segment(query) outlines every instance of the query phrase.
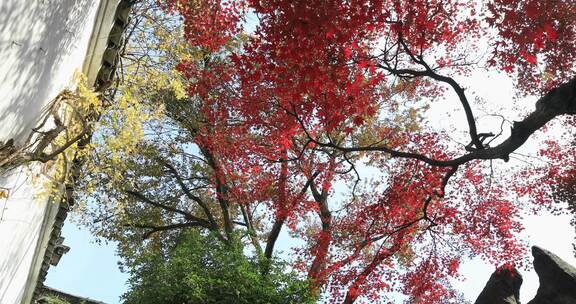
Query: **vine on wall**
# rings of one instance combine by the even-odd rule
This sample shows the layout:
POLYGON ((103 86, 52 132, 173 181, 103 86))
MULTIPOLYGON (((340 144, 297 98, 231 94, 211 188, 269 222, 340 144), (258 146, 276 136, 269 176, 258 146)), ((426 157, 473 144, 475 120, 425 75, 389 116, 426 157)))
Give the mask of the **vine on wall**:
MULTIPOLYGON (((74 90, 66 89, 60 92, 45 108, 42 112, 37 126, 33 128, 27 138, 21 143, 17 143, 14 139, 10 139, 5 142, 0 142, 0 176, 4 175, 14 168, 34 163, 41 163, 39 170, 34 176, 46 176, 44 190, 40 195, 64 195, 64 185, 69 182, 71 169, 74 165, 74 160, 82 157, 89 149, 89 144, 94 125, 103 110, 103 100, 100 96, 87 86, 85 75, 77 76, 77 84, 74 90)), ((10 197, 10 188, 0 188, 0 199, 10 197)))

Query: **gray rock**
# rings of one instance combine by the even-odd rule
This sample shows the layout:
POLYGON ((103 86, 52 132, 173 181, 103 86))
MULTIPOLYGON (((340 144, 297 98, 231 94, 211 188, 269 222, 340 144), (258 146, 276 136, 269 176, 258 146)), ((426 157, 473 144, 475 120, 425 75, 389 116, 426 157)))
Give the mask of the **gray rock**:
POLYGON ((519 291, 523 280, 519 272, 515 269, 500 268, 496 270, 491 276, 486 285, 475 302, 475 304, 520 304, 519 297, 519 291))
POLYGON ((535 246, 532 249, 532 254, 534 257, 534 268, 539 277, 540 286, 535 297, 527 304, 576 304, 576 268, 568 264, 553 253, 535 246))

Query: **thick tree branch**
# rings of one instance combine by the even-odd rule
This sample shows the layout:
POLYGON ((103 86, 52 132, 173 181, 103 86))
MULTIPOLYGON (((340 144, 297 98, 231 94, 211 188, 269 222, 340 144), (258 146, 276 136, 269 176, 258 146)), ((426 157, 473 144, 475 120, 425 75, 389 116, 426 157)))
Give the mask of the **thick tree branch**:
POLYGON ((228 239, 231 240, 234 227, 232 219, 230 215, 230 204, 228 200, 228 186, 226 183, 226 179, 213 154, 206 147, 200 146, 200 150, 205 157, 209 165, 213 169, 216 186, 216 191, 217 199, 221 208, 222 216, 224 223, 224 230, 228 239))
POLYGON ((340 146, 329 142, 321 142, 311 137, 310 138, 316 145, 333 148, 346 153, 353 152, 383 152, 388 154, 393 157, 416 159, 424 162, 433 166, 448 167, 458 166, 473 160, 482 160, 501 159, 508 161, 509 155, 525 143, 528 138, 535 132, 544 126, 549 121, 558 116, 567 114, 572 115, 576 114, 576 77, 570 81, 561 85, 554 89, 538 100, 534 111, 521 121, 514 123, 509 138, 497 146, 478 150, 470 151, 469 153, 453 159, 445 160, 434 159, 419 153, 400 151, 378 144, 365 146, 347 147, 340 146))
MULTIPOLYGON (((380 248, 377 253, 372 260, 355 279, 352 284, 349 288, 344 299, 343 304, 351 304, 355 302, 358 297, 359 293, 360 286, 365 283, 369 276, 385 258, 389 257, 395 254, 399 251, 400 247, 395 245, 389 249, 384 249, 380 248)), ((383 246, 385 242, 381 245, 383 246)))
MULTIPOLYGON (((285 222, 287 216, 278 216, 275 221, 268 237, 265 249, 265 258, 271 259, 273 255, 274 247, 278 237, 285 222)), ((297 201, 297 200, 305 195, 312 181, 318 176, 320 172, 315 172, 311 177, 305 184, 301 190, 296 200, 292 202, 291 208, 297 201)))
MULTIPOLYGON (((272 259, 273 249, 276 241, 287 216, 288 207, 287 196, 287 186, 288 164, 286 161, 287 157, 287 152, 284 148, 281 153, 282 154, 280 160, 281 162, 277 188, 278 194, 277 204, 278 209, 276 212, 276 218, 269 235, 267 239, 264 255, 267 259, 272 259)), ((268 272, 268 267, 264 268, 264 272, 268 272)))
MULTIPOLYGON (((307 276, 313 280, 313 287, 316 291, 325 284, 327 274, 323 273, 326 267, 326 261, 331 242, 332 242, 332 215, 328 205, 328 192, 326 188, 319 192, 317 188, 316 184, 313 180, 310 184, 310 188, 315 199, 319 207, 318 213, 321 223, 321 230, 318 241, 316 245, 314 257, 307 276)), ((328 169, 333 171, 333 168, 328 169)), ((329 167, 333 167, 333 163, 332 165, 329 167)))
POLYGON ((453 78, 446 76, 440 75, 433 70, 424 60, 421 56, 415 56, 410 49, 402 37, 399 37, 399 42, 403 49, 407 53, 414 63, 421 65, 426 70, 422 71, 418 71, 409 69, 397 69, 396 67, 392 67, 384 60, 385 65, 379 65, 379 67, 395 75, 401 76, 404 75, 408 75, 420 77, 429 77, 435 80, 448 84, 454 91, 457 95, 463 107, 467 120, 472 145, 473 145, 478 149, 483 149, 483 145, 478 135, 475 119, 469 102, 466 96, 465 91, 453 78))

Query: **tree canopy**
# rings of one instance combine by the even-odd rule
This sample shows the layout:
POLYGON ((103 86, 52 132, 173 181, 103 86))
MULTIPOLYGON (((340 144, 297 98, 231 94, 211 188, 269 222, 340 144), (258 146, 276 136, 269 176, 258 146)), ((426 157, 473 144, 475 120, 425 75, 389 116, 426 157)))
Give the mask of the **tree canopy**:
POLYGON ((124 296, 125 304, 188 303, 218 304, 230 303, 261 304, 276 303, 281 304, 314 303, 307 283, 296 276, 285 273, 281 263, 274 263, 267 276, 261 276, 259 265, 245 256, 243 252, 243 245, 237 241, 229 246, 221 242, 212 235, 203 236, 193 231, 189 231, 182 234, 176 247, 166 253, 156 252, 147 252, 140 259, 140 265, 131 269, 130 289, 124 296))
POLYGON ((91 166, 87 165, 84 197, 92 214, 90 225, 102 236, 120 241, 121 251, 131 266, 143 252, 161 250, 188 230, 207 232, 228 246, 242 242, 264 276, 270 273, 281 231, 288 231, 291 239, 300 241, 291 254, 291 266, 308 278, 314 295, 325 294, 335 302, 352 303, 360 298, 385 300, 393 293, 405 294, 408 303, 461 303, 449 279, 458 276, 459 263, 467 257, 479 256, 496 265, 520 265, 526 256, 526 246, 519 237, 521 214, 543 208, 561 210, 559 202, 572 201, 576 162, 573 140, 576 123, 576 47, 576 5, 575 1, 499 0, 486 1, 420 0, 287 1, 283 0, 173 0, 143 3, 126 51, 125 82, 119 87, 121 103, 104 115, 91 166), (509 128, 478 129, 475 95, 457 81, 477 71, 497 71, 507 74, 515 83, 518 96, 538 96, 534 109, 509 128), (565 139, 551 136, 536 154, 546 165, 528 167, 494 178, 494 166, 507 161, 535 132, 545 132, 552 120, 562 127, 565 139), (466 121, 467 144, 458 145, 425 116, 426 110, 455 95, 466 121), (243 29, 252 22, 253 31, 243 29))

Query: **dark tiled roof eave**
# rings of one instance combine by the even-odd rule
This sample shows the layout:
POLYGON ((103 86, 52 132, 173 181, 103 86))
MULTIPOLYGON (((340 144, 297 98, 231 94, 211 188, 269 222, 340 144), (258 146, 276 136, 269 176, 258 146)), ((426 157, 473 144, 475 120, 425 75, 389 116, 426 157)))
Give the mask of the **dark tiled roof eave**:
POLYGON ((39 295, 38 302, 43 304, 45 297, 54 296, 58 298, 66 301, 72 304, 104 304, 106 303, 86 298, 73 295, 67 293, 50 287, 43 286, 39 288, 39 295))
MULTIPOLYGON (((107 46, 104 52, 99 70, 94 83, 95 91, 102 93, 111 86, 118 63, 119 53, 122 47, 123 36, 129 21, 129 13, 135 0, 121 0, 118 5, 115 11, 114 22, 108 36, 107 46)), ((56 266, 61 256, 69 250, 69 247, 63 245, 63 239, 61 236, 61 231, 68 213, 73 204, 71 198, 71 193, 66 193, 68 198, 59 203, 59 207, 42 263, 36 284, 32 301, 33 303, 41 296, 43 291, 49 290, 61 292, 43 285, 49 269, 51 265, 56 266)), ((87 304, 105 304, 102 302, 98 302, 87 299, 87 304)), ((71 192, 73 187, 67 187, 67 192, 71 192)))

